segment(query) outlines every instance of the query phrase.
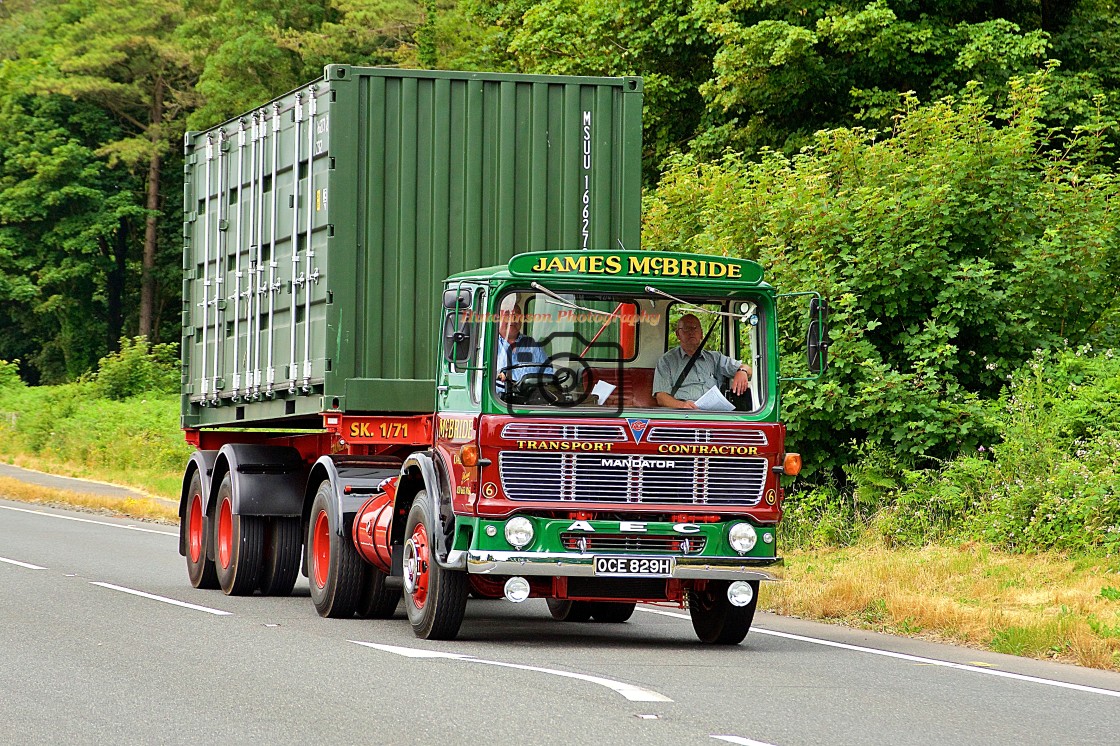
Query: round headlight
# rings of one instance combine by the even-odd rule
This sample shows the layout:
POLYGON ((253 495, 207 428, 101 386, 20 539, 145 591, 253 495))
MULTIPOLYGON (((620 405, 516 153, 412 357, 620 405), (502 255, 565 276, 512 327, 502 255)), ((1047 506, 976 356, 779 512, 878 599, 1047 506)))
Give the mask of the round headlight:
POLYGON ((727 592, 727 597, 732 605, 738 607, 743 607, 748 605, 754 597, 754 590, 748 582, 744 581, 734 581, 729 586, 727 592))
POLYGON ((515 548, 520 549, 532 542, 534 535, 534 531, 532 522, 523 516, 515 516, 505 523, 504 533, 506 540, 515 548))
POLYGON ((504 595, 506 599, 514 603, 520 603, 529 597, 531 590, 530 582, 525 577, 514 576, 507 580, 504 587, 504 595))
POLYGON ((741 554, 747 553, 755 546, 757 539, 757 535, 753 526, 748 523, 739 523, 732 526, 729 533, 729 542, 732 548, 737 552, 741 554))

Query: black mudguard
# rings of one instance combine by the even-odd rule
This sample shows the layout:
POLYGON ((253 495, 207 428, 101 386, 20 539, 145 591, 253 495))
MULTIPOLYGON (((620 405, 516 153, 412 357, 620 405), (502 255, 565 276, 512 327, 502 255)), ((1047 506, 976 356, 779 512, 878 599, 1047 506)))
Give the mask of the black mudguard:
MULTIPOLYGON (((297 517, 301 515, 303 499, 303 489, 306 479, 306 466, 297 449, 285 446, 270 446, 239 444, 226 444, 218 452, 213 466, 209 490, 214 496, 227 472, 233 484, 233 499, 232 510, 234 514, 268 516, 297 517)), ((209 500, 207 506, 210 515, 209 500)))
POLYGON ((441 459, 431 451, 418 451, 409 455, 401 469, 401 482, 398 491, 398 503, 407 500, 409 504, 418 491, 425 490, 431 503, 431 515, 436 516, 440 525, 428 527, 430 535, 438 537, 439 541, 435 543, 435 556, 441 566, 450 569, 466 569, 466 558, 451 556, 457 524, 452 505, 452 495, 449 476, 441 459))

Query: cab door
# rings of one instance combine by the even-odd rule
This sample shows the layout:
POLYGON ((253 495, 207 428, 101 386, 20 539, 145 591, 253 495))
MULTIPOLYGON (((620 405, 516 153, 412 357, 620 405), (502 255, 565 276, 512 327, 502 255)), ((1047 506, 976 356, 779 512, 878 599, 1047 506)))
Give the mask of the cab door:
POLYGON ((477 454, 478 425, 483 377, 483 352, 488 326, 485 315, 487 287, 481 285, 456 281, 448 284, 444 294, 441 355, 437 388, 437 410, 435 420, 435 452, 442 462, 449 478, 454 512, 462 514, 472 512, 477 499, 478 465, 462 463, 463 446, 471 445, 477 454))
POLYGON ((440 328, 442 339, 437 386, 437 411, 466 412, 479 412, 482 384, 484 338, 489 325, 485 321, 487 287, 462 281, 447 284, 444 294, 443 320, 440 328))

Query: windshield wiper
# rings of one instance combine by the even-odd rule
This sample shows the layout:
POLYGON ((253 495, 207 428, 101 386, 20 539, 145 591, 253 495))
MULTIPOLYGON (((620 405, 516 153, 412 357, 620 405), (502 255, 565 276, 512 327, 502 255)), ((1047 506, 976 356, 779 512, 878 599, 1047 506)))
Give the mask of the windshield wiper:
POLYGON ((614 312, 609 312, 585 307, 571 302, 536 282, 530 284, 534 289, 550 297, 557 305, 598 315, 610 317, 614 317, 614 312))
POLYGON ((749 308, 740 313, 733 313, 720 311, 716 311, 693 305, 686 301, 657 288, 648 285, 644 288, 646 292, 662 296, 670 299, 682 305, 684 310, 699 313, 716 316, 726 317, 739 320, 741 322, 746 323, 751 313, 756 305, 751 301, 749 308))

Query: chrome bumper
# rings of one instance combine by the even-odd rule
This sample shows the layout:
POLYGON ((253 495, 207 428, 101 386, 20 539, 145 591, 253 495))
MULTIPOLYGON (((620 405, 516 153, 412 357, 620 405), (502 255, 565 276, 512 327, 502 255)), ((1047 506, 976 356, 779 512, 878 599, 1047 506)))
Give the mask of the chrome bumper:
MULTIPOLYGON (((534 576, 596 577, 594 570, 594 554, 508 552, 468 550, 466 566, 468 573, 479 574, 534 576)), ((783 566, 782 558, 698 557, 676 557, 672 577, 678 579, 715 579, 769 581, 782 581, 781 575, 768 570, 783 566)), ((627 577, 623 576, 597 576, 602 577, 627 577)), ((622 557, 627 555, 608 555, 622 557)))

